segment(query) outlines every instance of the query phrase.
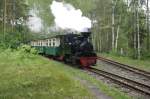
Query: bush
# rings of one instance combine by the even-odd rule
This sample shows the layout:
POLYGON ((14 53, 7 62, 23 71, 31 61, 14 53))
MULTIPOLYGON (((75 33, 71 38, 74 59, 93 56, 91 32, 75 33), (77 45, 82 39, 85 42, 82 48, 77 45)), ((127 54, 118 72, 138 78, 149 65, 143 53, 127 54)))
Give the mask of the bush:
POLYGON ((36 54, 34 55, 38 54, 38 51, 34 48, 30 47, 32 46, 26 45, 21 45, 21 46, 17 48, 17 50, 25 53, 36 54))

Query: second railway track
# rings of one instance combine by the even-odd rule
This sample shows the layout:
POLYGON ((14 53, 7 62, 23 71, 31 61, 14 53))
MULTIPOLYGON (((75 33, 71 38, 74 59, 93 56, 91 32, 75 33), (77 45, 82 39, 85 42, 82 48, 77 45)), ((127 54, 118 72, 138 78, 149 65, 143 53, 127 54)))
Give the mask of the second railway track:
POLYGON ((97 59, 107 63, 110 64, 111 64, 120 68, 124 69, 128 71, 130 71, 143 76, 148 77, 146 78, 150 79, 150 72, 145 71, 131 66, 124 64, 114 61, 113 61, 109 59, 107 59, 103 57, 97 57, 97 59))
POLYGON ((136 81, 126 78, 123 77, 112 73, 106 72, 108 71, 101 70, 94 68, 91 67, 87 68, 87 70, 96 74, 102 76, 111 80, 115 83, 120 84, 118 85, 122 85, 128 88, 128 89, 132 89, 146 95, 150 96, 150 86, 136 81))

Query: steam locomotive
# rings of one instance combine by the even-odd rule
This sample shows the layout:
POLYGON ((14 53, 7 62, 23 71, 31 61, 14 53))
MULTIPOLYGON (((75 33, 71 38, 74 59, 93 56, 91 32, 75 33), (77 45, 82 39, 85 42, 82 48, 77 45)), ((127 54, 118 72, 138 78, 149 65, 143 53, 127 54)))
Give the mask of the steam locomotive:
POLYGON ((63 62, 69 63, 76 64, 81 67, 86 67, 91 66, 96 64, 96 53, 94 52, 92 43, 90 42, 90 38, 91 32, 83 32, 79 34, 73 34, 73 33, 62 35, 58 35, 50 38, 42 39, 44 40, 39 40, 31 41, 31 46, 38 50, 40 54, 43 54, 58 60, 65 61, 63 62))

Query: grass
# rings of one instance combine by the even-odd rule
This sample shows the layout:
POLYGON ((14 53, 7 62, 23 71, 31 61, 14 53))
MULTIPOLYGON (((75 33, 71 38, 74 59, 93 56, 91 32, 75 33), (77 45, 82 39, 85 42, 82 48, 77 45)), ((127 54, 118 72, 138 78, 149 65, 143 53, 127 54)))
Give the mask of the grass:
POLYGON ((5 50, 7 51, 2 51, 0 54, 0 99, 94 99, 94 97, 87 88, 83 85, 76 79, 75 78, 79 77, 80 79, 84 79, 88 81, 96 86, 102 91, 113 98, 114 99, 130 99, 130 97, 125 94, 114 88, 111 88, 106 85, 83 72, 79 69, 75 69, 71 67, 65 65, 61 63, 57 62, 44 58, 40 56, 27 53, 25 53, 22 51, 17 51, 5 50))
POLYGON ((136 60, 128 57, 116 56, 111 54, 107 54, 103 53, 104 54, 100 54, 98 55, 103 56, 110 59, 120 62, 125 64, 130 65, 137 68, 148 71, 150 72, 150 60, 149 59, 145 60, 136 60))
POLYGON ((81 85, 78 81, 74 80, 68 73, 63 70, 59 69, 59 65, 61 68, 61 64, 63 67, 64 65, 41 57, 39 56, 31 55, 19 52, 13 52, 7 51, 5 52, 0 54, 0 99, 74 99, 82 99, 85 97, 89 97, 89 99, 93 97, 85 87, 81 85))

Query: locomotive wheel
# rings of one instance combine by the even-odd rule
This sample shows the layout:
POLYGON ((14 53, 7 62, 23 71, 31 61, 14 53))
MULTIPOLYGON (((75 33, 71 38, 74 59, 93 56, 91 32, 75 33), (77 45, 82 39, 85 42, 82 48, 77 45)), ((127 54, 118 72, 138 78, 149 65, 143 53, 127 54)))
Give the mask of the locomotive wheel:
POLYGON ((73 65, 77 65, 77 60, 75 56, 72 56, 71 61, 73 65))
POLYGON ((70 61, 69 55, 65 55, 63 60, 65 64, 66 63, 69 63, 69 59, 70 61))
POLYGON ((65 64, 66 62, 67 64, 67 60, 65 56, 63 60, 65 64))
POLYGON ((79 61, 78 57, 74 56, 72 59, 72 64, 76 66, 78 68, 82 68, 81 64, 80 63, 80 59, 79 61))

